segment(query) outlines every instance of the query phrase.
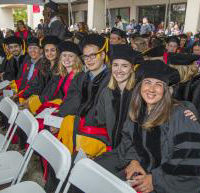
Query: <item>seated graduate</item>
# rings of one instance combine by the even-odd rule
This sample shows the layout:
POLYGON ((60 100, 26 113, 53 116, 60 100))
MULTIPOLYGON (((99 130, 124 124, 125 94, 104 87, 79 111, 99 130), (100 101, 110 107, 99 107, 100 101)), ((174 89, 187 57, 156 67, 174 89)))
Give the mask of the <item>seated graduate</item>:
MULTIPOLYGON (((82 129, 90 127, 87 125, 92 125, 95 115, 95 108, 97 104, 100 95, 102 91, 108 84, 110 77, 110 73, 105 63, 106 57, 106 52, 108 47, 108 41, 100 35, 96 34, 92 34, 84 36, 80 43, 81 50, 83 54, 82 58, 85 63, 88 72, 82 72, 75 76, 71 83, 67 93, 67 96, 63 102, 59 109, 58 116, 64 117, 62 124, 60 129, 53 128, 50 130, 54 133, 60 132, 58 134, 58 139, 65 145, 69 148, 70 152, 74 155, 79 149, 79 141, 87 140, 87 137, 80 139, 77 134, 82 127, 82 129)), ((52 189, 52 185, 54 187, 56 182, 55 177, 49 174, 48 179, 46 186, 46 191, 51 193, 52 189)))
POLYGON ((9 80, 9 81, 17 79, 21 66, 22 66, 26 56, 25 51, 25 46, 22 39, 14 36, 13 36, 6 38, 4 41, 4 46, 7 46, 9 53, 7 58, 5 58, 0 67, 0 81, 9 80))
POLYGON ((192 53, 196 55, 199 55, 200 57, 200 41, 198 41, 194 43, 192 47, 192 53))
MULTIPOLYGON (((112 72, 110 80, 107 86, 103 90, 99 98, 96 108, 96 112, 94 121, 93 125, 96 125, 98 131, 100 134, 100 130, 103 134, 103 129, 105 130, 106 136, 89 135, 86 132, 85 135, 86 135, 99 140, 102 141, 102 145, 99 144, 99 148, 97 149, 94 148, 96 146, 93 144, 85 143, 79 146, 84 150, 85 154, 86 153, 90 156, 94 157, 99 155, 106 151, 111 149, 117 147, 121 139, 121 130, 126 119, 128 112, 130 102, 135 81, 135 76, 134 67, 137 55, 137 52, 134 51, 131 46, 127 45, 120 44, 118 45, 113 45, 110 52, 111 66, 112 72), (93 146, 93 151, 91 150, 93 146), (105 143, 107 146, 106 148, 105 143)), ((84 136, 84 131, 82 131, 82 135, 84 136)))
POLYGON ((33 81, 37 75, 41 66, 41 61, 42 51, 41 49, 39 40, 36 38, 34 37, 28 40, 28 53, 29 57, 20 68, 19 72, 19 76, 16 80, 12 81, 10 85, 11 89, 15 91, 16 94, 13 97, 14 100, 18 100, 18 98, 20 103, 22 103, 24 101, 23 94, 30 86, 31 81, 33 81))
POLYGON ((177 38, 179 37, 173 36, 169 37, 166 39, 166 49, 163 55, 163 59, 166 65, 167 63, 168 65, 168 57, 169 53, 177 53, 178 49, 180 45, 180 40, 177 38))
POLYGON ((83 59, 87 68, 87 72, 82 72, 72 80, 71 84, 68 90, 67 97, 62 104, 59 109, 58 116, 64 117, 61 127, 59 131, 58 138, 69 148, 71 152, 74 152, 75 141, 73 146, 73 133, 78 132, 79 126, 92 125, 95 114, 95 108, 98 101, 99 96, 102 91, 107 85, 110 78, 110 74, 105 63, 106 56, 106 52, 108 43, 105 38, 97 34, 91 34, 84 37, 80 43, 83 54, 83 59))
POLYGON ((197 115, 200 111, 199 106, 199 98, 198 100, 199 92, 195 89, 198 87, 200 80, 200 76, 198 67, 197 63, 200 56, 192 54, 188 54, 178 53, 172 54, 172 53, 168 55, 168 61, 170 66, 178 70, 180 77, 180 82, 177 84, 173 86, 173 97, 178 100, 187 101, 188 101, 192 102, 195 106, 198 111, 197 115))
MULTIPOLYGON (((82 62, 80 57, 81 53, 81 52, 77 44, 70 42, 63 42, 59 44, 59 46, 60 58, 58 64, 57 72, 54 72, 52 79, 48 82, 46 86, 40 95, 33 95, 28 99, 27 104, 29 109, 32 113, 37 114, 41 112, 46 108, 50 108, 51 107, 56 108, 58 109, 61 103, 67 98, 68 94, 68 90, 74 77, 80 72, 81 72, 83 67, 82 62)), ((43 122, 43 118, 42 120, 39 120, 40 130, 44 128, 43 122)), ((52 131, 54 135, 53 129, 50 131, 52 131)))
MULTIPOLYGON (((56 36, 46 36, 42 41, 41 43, 43 50, 44 55, 41 60, 40 70, 38 72, 34 79, 30 82, 29 86, 30 87, 26 89, 21 97, 22 97, 25 99, 26 99, 32 95, 34 94, 39 96, 47 85, 48 82, 52 79, 54 74, 57 72, 59 56, 59 52, 58 47, 57 47, 60 41, 56 36)), ((24 105, 26 105, 27 101, 26 102, 25 100, 24 105)))
POLYGON ((169 88, 170 83, 175 82, 174 69, 164 64, 162 61, 156 60, 147 62, 139 67, 139 72, 143 75, 138 77, 138 82, 134 89, 128 118, 124 125, 122 132, 122 136, 121 143, 115 151, 106 153, 102 156, 96 159, 98 163, 119 177, 124 180, 132 180, 131 184, 137 192, 148 193, 175 193, 179 192, 184 193, 195 193, 200 192, 200 150, 197 148, 200 144, 200 125, 197 121, 193 121, 184 115, 185 107, 180 104, 172 98, 169 88))

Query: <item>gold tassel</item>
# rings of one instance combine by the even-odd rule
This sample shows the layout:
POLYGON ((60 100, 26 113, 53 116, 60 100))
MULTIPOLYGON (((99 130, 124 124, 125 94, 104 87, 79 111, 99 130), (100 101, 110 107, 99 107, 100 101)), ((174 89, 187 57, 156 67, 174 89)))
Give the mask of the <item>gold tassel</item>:
POLYGON ((3 44, 3 48, 6 55, 6 59, 9 60, 11 59, 12 55, 12 53, 11 55, 6 47, 6 44, 3 44))
POLYGON ((109 40, 107 37, 106 40, 103 46, 98 52, 99 53, 105 50, 106 54, 105 59, 105 63, 108 64, 109 64, 109 59, 108 55, 109 47, 109 40))
POLYGON ((140 65, 141 64, 135 64, 134 67, 134 72, 136 72, 138 68, 140 65))
POLYGON ((23 41, 23 55, 25 55, 26 51, 26 45, 24 39, 23 41))

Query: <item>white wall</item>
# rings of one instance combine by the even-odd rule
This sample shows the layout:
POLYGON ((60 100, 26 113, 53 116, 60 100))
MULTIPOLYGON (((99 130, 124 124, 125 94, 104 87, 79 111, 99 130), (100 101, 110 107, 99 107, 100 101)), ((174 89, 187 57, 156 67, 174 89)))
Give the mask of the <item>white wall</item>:
POLYGON ((101 32, 101 30, 105 28, 106 24, 105 19, 106 12, 105 14, 105 0, 88 0, 88 23, 87 21, 89 29, 97 28, 95 29, 99 32, 101 32))
POLYGON ((186 32, 190 31, 194 33, 196 33, 200 28, 200 0, 188 0, 186 14, 185 24, 184 31, 186 32))
POLYGON ((28 24, 31 28, 35 29, 38 25, 40 23, 40 19, 43 19, 43 6, 40 6, 40 13, 33 13, 33 7, 32 5, 28 5, 27 7, 28 17, 28 24))
POLYGON ((13 17, 12 8, 1 8, 0 6, 0 28, 5 28, 14 29, 14 24, 13 17))

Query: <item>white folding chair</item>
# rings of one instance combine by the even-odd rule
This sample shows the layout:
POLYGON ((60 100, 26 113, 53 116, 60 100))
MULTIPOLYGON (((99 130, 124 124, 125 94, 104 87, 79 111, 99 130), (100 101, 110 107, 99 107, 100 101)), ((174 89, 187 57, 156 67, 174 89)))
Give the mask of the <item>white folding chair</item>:
MULTIPOLYGON (((22 166, 23 159, 24 157, 19 152, 15 151, 6 151, 8 152, 4 152, 0 153, 0 184, 3 184, 11 182, 17 174, 22 166)), ((18 127, 26 134, 27 138, 27 143, 30 144, 32 143, 34 139, 38 132, 38 123, 37 121, 30 112, 26 109, 22 111, 21 110, 17 117, 15 122, 15 126, 13 129, 13 131, 10 137, 12 139, 13 136, 18 127)))
POLYGON ((10 83, 10 81, 8 80, 4 80, 6 81, 0 82, 0 90, 1 90, 7 87, 10 83))
POLYGON ((90 192, 101 193, 137 193, 134 189, 124 182, 102 167, 93 161, 87 158, 84 158, 77 162, 72 170, 67 184, 65 188, 64 193, 68 192, 70 185, 72 184, 80 189, 86 193, 92 193, 90 192))
POLYGON ((3 190, 0 193, 43 193, 45 192, 37 183, 29 181, 27 181, 19 183, 21 180, 33 153, 35 151, 47 160, 55 171, 56 178, 60 181, 56 189, 55 193, 59 193, 62 186, 65 180, 70 169, 71 163, 71 155, 68 149, 47 130, 42 130, 36 137, 33 143, 29 147, 29 149, 26 154, 27 154, 27 158, 24 164, 20 173, 15 181, 17 184, 3 190))
POLYGON ((10 98, 6 97, 0 101, 0 112, 8 118, 9 127, 5 136, 1 134, 0 135, 0 152, 6 151, 10 143, 11 139, 9 136, 11 133, 12 127, 13 129, 14 122, 17 116, 18 112, 18 107, 10 98))

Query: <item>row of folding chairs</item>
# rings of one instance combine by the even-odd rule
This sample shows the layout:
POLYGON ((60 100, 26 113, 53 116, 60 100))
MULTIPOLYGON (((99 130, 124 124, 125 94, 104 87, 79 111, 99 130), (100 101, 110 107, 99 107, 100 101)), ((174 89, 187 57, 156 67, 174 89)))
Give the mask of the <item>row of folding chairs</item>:
POLYGON ((31 181, 21 181, 27 169, 28 164, 34 152, 35 152, 45 159, 52 167, 59 182, 54 193, 59 193, 70 171, 67 185, 62 192, 67 193, 71 184, 77 187, 87 193, 95 192, 98 193, 109 193, 111 192, 120 193, 124 192, 129 193, 136 193, 132 187, 125 183, 93 161, 87 158, 82 159, 77 162, 71 171, 70 172, 71 165, 71 156, 69 150, 47 130, 44 130, 38 133, 38 123, 34 116, 26 109, 21 111, 18 110, 18 107, 10 98, 6 97, 0 101, 0 112, 8 118, 9 127, 6 136, 0 135, 0 184, 11 183, 11 186, 0 191, 0 193, 25 193, 30 192, 45 193, 44 189, 36 183, 31 181), (22 130, 27 135, 27 143, 29 146, 24 156, 16 151, 7 151, 9 145, 17 129, 17 128, 22 130))

